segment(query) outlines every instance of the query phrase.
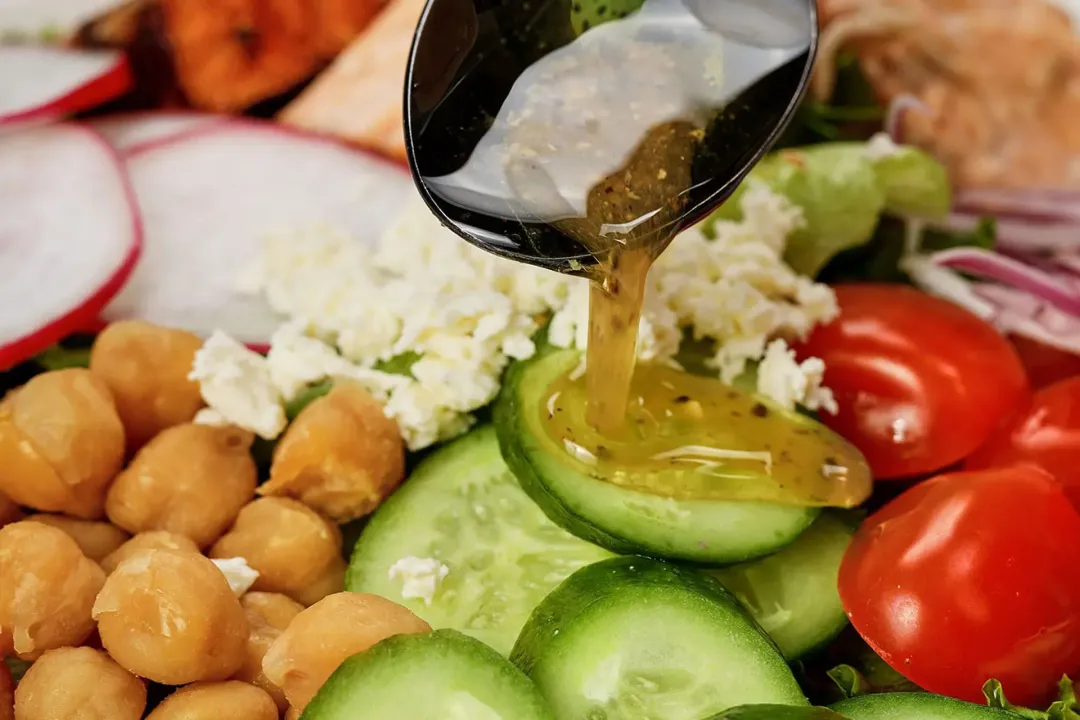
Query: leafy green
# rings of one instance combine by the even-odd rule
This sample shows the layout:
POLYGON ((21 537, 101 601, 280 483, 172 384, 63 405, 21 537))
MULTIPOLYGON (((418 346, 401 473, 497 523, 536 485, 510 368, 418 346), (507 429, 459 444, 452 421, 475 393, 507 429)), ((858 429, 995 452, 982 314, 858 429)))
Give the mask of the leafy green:
POLYGON ((952 202, 952 193, 947 171, 944 165, 923 150, 905 146, 901 151, 871 160, 886 197, 886 210, 899 215, 934 219, 942 217, 948 213, 952 202))
POLYGON ((89 366, 90 355, 95 336, 91 334, 81 333, 67 337, 59 343, 38 354, 32 361, 40 368, 49 371, 73 368, 85 368, 89 366))
POLYGON ((380 361, 375 364, 374 369, 386 373, 407 376, 411 376, 411 370, 413 365, 421 359, 422 355, 413 351, 407 351, 388 360, 380 361))
POLYGON ((960 247, 974 247, 989 250, 995 249, 997 238, 996 219, 992 217, 985 217, 980 220, 975 228, 968 232, 953 232, 932 228, 924 230, 920 246, 924 251, 933 252, 960 247))
MULTIPOLYGON (((945 167, 931 156, 917 149, 905 148, 899 153, 877 156, 862 142, 832 142, 800 148, 791 148, 768 155, 750 174, 747 181, 704 223, 703 230, 710 238, 715 236, 717 220, 737 221, 743 218, 742 201, 752 182, 762 182, 801 209, 806 223, 788 238, 785 260, 797 271, 815 277, 837 256, 865 245, 873 239, 886 212, 935 220, 947 213, 951 203, 951 192, 945 167)), ((902 243, 890 251, 878 273, 896 267, 903 247, 902 243)), ((859 259, 863 261, 874 260, 876 253, 859 259)))
POLYGON ((863 656, 861 669, 846 664, 837 666, 831 669, 827 673, 840 690, 844 697, 848 698, 868 694, 895 692, 918 692, 922 690, 899 674, 878 657, 863 656))
POLYGON ((793 121, 777 145, 778 149, 826 142, 866 139, 880 128, 886 112, 877 101, 874 91, 862 72, 856 57, 852 53, 846 52, 837 57, 837 72, 834 93, 827 103, 809 99, 799 108, 793 121))
POLYGON ((717 220, 738 220, 742 218, 741 199, 752 181, 762 182, 803 210, 806 225, 789 236, 785 259, 796 271, 814 277, 834 255, 846 249, 860 245, 870 239, 885 207, 885 194, 880 185, 873 165, 859 144, 834 143, 787 150, 769 155, 751 172, 748 181, 708 220, 707 231, 711 231, 717 220))
POLYGON ((1068 676, 1064 676, 1059 682, 1059 697, 1045 712, 1027 708, 1016 706, 1009 702, 999 681, 991 679, 983 687, 983 692, 990 707, 1009 711, 1017 716, 1031 720, 1080 720, 1080 704, 1077 699, 1074 684, 1068 676))
MULTIPOLYGON (((821 272, 818 279, 824 283, 861 282, 910 283, 910 278, 898 267, 905 251, 909 226, 906 221, 887 215, 882 218, 870 242, 863 246, 850 249, 837 255, 821 272)), ((973 247, 993 249, 996 243, 996 228, 993 219, 983 219, 973 231, 961 233, 929 228, 923 230, 918 245, 923 251, 932 252, 959 247, 973 247)))
POLYGON ((73 368, 84 368, 89 367, 91 348, 72 348, 56 345, 44 351, 35 357, 34 361, 47 371, 52 371, 73 368))
POLYGON ((329 393, 333 386, 333 382, 328 380, 309 386, 303 390, 285 405, 285 411, 287 419, 291 422, 309 405, 317 399, 324 396, 329 393))

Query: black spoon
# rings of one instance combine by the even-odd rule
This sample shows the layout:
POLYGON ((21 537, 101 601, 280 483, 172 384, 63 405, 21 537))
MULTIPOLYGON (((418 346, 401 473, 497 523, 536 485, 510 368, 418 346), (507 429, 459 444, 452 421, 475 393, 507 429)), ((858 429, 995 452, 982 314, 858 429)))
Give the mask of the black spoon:
POLYGON ((594 263, 605 242, 649 243, 658 254, 677 231, 695 223, 730 196, 791 120, 808 84, 817 38, 816 0, 429 0, 417 31, 407 73, 405 107, 408 156, 414 178, 427 204, 444 223, 469 242, 499 255, 563 272, 581 273, 594 263))

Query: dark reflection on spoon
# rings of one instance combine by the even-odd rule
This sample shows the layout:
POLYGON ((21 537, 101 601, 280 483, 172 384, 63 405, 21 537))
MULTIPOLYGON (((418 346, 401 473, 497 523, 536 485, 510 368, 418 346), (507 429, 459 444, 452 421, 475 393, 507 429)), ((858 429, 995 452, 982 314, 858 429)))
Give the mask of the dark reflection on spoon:
POLYGON ((813 0, 623 0, 610 3, 580 0, 433 0, 425 12, 411 57, 406 112, 410 159, 415 177, 428 205, 462 237, 492 252, 565 272, 584 272, 615 243, 660 252, 676 231, 698 220, 729 195, 790 119, 807 81, 816 38, 816 18, 813 0))

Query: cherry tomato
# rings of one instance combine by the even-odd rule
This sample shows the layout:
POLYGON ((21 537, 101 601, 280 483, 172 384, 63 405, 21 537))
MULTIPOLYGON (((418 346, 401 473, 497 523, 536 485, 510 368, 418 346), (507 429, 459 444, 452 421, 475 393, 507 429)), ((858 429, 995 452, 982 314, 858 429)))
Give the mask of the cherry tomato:
POLYGON ((1006 468, 941 475, 913 487, 869 518, 857 532, 843 560, 839 575, 839 594, 854 627, 889 665, 925 690, 976 702, 982 700, 981 688, 988 679, 1000 680, 1012 703, 1041 707, 1052 698, 1059 677, 1080 671, 1080 576, 1074 570, 1080 547, 1080 517, 1052 476, 1033 466, 1019 465, 1006 468))
POLYGON ((1020 336, 1011 336, 1010 339, 1025 367, 1033 388, 1041 388, 1051 384, 1080 374, 1080 356, 1074 355, 1031 339, 1020 336))
POLYGON ((1004 466, 1024 462, 1037 465, 1053 475, 1061 484, 1076 508, 1080 508, 1080 376, 1048 386, 1036 392, 1028 409, 1011 424, 992 434, 988 439, 965 463, 965 468, 976 469, 1004 466))
POLYGON ((817 329, 798 350, 801 357, 819 357, 826 363, 825 384, 834 391, 840 411, 835 415, 822 413, 821 420, 856 445, 865 454, 877 479, 905 478, 931 473, 961 460, 978 447, 995 427, 1026 404, 1030 391, 1021 362, 1012 347, 993 327, 957 305, 903 285, 838 285, 839 318, 817 329))

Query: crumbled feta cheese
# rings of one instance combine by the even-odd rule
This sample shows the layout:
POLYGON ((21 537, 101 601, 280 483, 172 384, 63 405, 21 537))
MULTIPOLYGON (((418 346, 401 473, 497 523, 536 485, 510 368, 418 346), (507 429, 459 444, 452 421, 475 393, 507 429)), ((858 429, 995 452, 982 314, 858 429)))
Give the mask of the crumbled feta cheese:
POLYGON ((241 597, 252 587, 261 574, 250 567, 244 557, 233 557, 235 558, 217 559, 211 560, 222 572, 225 576, 231 589, 237 597, 241 597))
POLYGON ((193 420, 194 424, 214 426, 220 427, 230 425, 229 421, 218 411, 212 408, 203 408, 197 412, 193 420))
MULTIPOLYGON (((269 439, 280 433, 284 425, 282 406, 308 386, 326 379, 353 378, 385 404, 385 413, 397 422, 409 448, 415 451, 464 432, 473 424, 472 412, 490 403, 497 394, 504 369, 512 359, 527 359, 537 351, 532 336, 548 318, 548 339, 554 346, 585 349, 588 337, 589 281, 505 260, 466 243, 443 227, 418 198, 385 233, 376 248, 323 227, 265 237, 259 261, 239 280, 242 291, 261 294, 277 312, 294 319, 276 333, 265 361, 224 336, 215 336, 200 353, 192 377, 201 382, 204 397, 218 418, 250 429, 269 439), (416 360, 398 374, 379 369, 405 356, 416 360)), ((832 289, 796 274, 781 259, 788 236, 805 222, 801 210, 763 184, 751 183, 742 199, 743 221, 715 223, 715 240, 693 229, 677 237, 650 272, 637 349, 640 360, 673 363, 686 329, 717 342, 718 352, 711 362, 726 383, 736 379, 749 361, 761 358, 770 339, 803 337, 817 324, 831 320, 838 310, 832 289)))
POLYGON ((450 571, 447 566, 435 559, 409 556, 401 559, 394 563, 389 570, 389 576, 391 580, 401 579, 403 583, 402 592, 402 599, 423 599, 426 605, 430 606, 439 585, 447 576, 450 571))
POLYGON ((909 151, 910 148, 897 144, 888 133, 882 132, 878 132, 867 141, 864 151, 865 156, 872 161, 877 161, 897 156, 909 151))
POLYGON ((825 368, 823 361, 817 358, 807 358, 801 364, 797 362, 794 351, 789 349, 785 341, 778 339, 769 344, 758 369, 758 392, 774 401, 781 406, 793 411, 798 403, 811 410, 823 410, 835 415, 838 410, 836 401, 830 389, 821 387, 825 368))
POLYGON ((270 439, 277 437, 287 424, 280 391, 273 384, 267 359, 221 332, 215 332, 196 354, 190 378, 199 383, 203 400, 224 420, 255 432, 263 438, 270 439))
MULTIPOLYGON (((769 340, 775 337, 805 337, 815 325, 833 320, 839 310, 832 289, 797 274, 781 260, 787 237, 805 222, 800 209, 761 183, 752 183, 742 199, 744 220, 736 222, 719 221, 714 227, 716 238, 711 240, 694 228, 677 237, 651 270, 639 334, 638 353, 641 360, 670 361, 677 353, 685 328, 691 328, 695 337, 715 339, 719 350, 711 362, 725 382, 731 382, 745 370, 748 361, 760 359, 769 340)), ((555 313, 549 329, 549 340, 554 346, 585 348, 588 331, 588 289, 585 280, 571 288, 566 305, 555 313)))

